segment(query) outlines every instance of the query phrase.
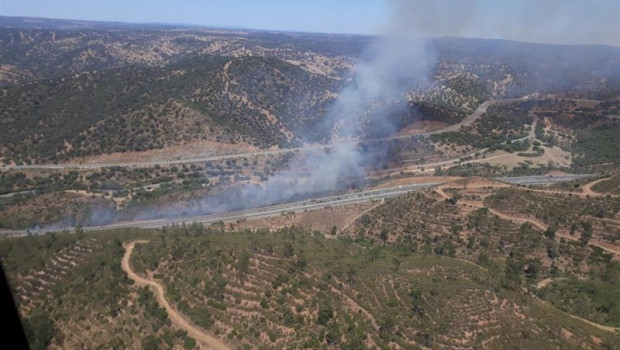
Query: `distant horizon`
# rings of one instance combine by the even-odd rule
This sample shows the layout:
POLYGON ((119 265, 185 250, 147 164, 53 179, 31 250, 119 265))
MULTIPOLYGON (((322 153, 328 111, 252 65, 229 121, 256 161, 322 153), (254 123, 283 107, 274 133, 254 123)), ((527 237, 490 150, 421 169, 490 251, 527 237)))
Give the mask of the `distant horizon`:
POLYGON ((86 6, 78 0, 64 0, 51 2, 44 0, 0 0, 0 15, 10 17, 21 17, 84 21, 141 24, 167 24, 185 26, 224 28, 287 32, 338 34, 363 35, 372 35, 380 32, 385 23, 379 23, 388 16, 387 0, 368 1, 344 0, 333 2, 326 0, 317 0, 313 3, 283 3, 278 0, 265 0, 261 1, 239 0, 233 3, 222 0, 214 0, 207 3, 198 3, 192 0, 181 0, 172 4, 162 0, 137 0, 127 3, 121 0, 110 0, 104 3, 90 3, 86 6), (346 21, 339 14, 346 10, 365 19, 361 21, 346 21))
MULTIPOLYGON (((330 35, 355 36, 368 37, 378 37, 382 34, 341 33, 327 32, 316 32, 296 30, 288 30, 266 29, 236 26, 219 26, 203 24, 187 23, 161 22, 145 22, 94 20, 70 18, 58 18, 34 16, 23 16, 19 15, 13 16, 0 15, 0 18, 14 18, 33 19, 82 22, 89 23, 114 24, 138 26, 142 25, 147 26, 166 26, 193 29, 236 30, 258 32, 281 33, 287 34, 330 35)), ((603 46, 616 48, 620 48, 620 45, 602 44, 597 43, 587 44, 570 44, 552 43, 499 38, 461 36, 442 35, 440 36, 427 36, 422 39, 432 39, 451 38, 481 40, 491 40, 531 44, 562 46, 603 46)), ((15 28, 12 26, 5 26, 0 28, 15 28)), ((72 28, 64 28, 63 29, 69 30, 72 28)))
POLYGON ((191 0, 178 0, 173 3, 165 0, 110 0, 103 2, 85 2, 78 0, 0 0, 0 15, 10 17, 22 17, 80 21, 167 25, 300 33, 335 34, 375 36, 380 35, 404 35, 416 37, 457 37, 512 40, 522 42, 570 45, 596 45, 620 46, 620 0, 597 0, 593 1, 571 0, 432 0, 340 0, 336 2, 327 0, 316 0, 312 2, 294 2, 278 0, 211 0, 207 2, 191 0))
MULTIPOLYGON (((365 36, 369 37, 378 36, 373 34, 353 33, 325 32, 316 31, 318 32, 298 30, 289 30, 267 29, 230 25, 232 26, 224 26, 194 23, 172 22, 159 22, 137 21, 100 20, 81 19, 73 18, 44 17, 38 16, 23 16, 19 15, 13 16, 0 15, 0 18, 14 18, 35 19, 79 22, 92 23, 99 23, 131 25, 140 26, 140 25, 151 26, 159 25, 162 26, 178 27, 197 28, 212 29, 235 30, 242 30, 263 32, 286 33, 315 34, 338 35, 365 36)), ((3 27, 7 29, 12 27, 3 27)))

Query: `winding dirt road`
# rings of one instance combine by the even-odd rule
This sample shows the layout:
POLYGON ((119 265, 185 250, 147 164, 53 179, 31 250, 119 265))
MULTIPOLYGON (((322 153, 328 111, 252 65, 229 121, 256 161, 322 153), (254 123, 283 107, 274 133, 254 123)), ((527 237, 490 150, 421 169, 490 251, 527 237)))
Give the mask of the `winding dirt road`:
POLYGON ((165 309, 172 323, 181 329, 187 332, 189 336, 195 339, 204 349, 227 350, 233 349, 220 340, 195 326, 184 316, 172 307, 165 297, 165 292, 163 286, 154 281, 142 277, 136 274, 131 268, 130 259, 131 255, 136 244, 149 242, 147 241, 137 240, 123 244, 126 250, 122 260, 122 268, 127 273, 128 277, 134 281, 139 286, 149 286, 154 288, 156 292, 156 297, 159 305, 165 309))
MULTIPOLYGON (((537 297, 535 298, 545 305, 553 308, 571 317, 582 321, 598 329, 610 332, 620 332, 620 327, 615 327, 603 325, 569 313, 562 310, 549 303, 537 297)), ((540 222, 529 218, 523 218, 514 216, 499 212, 496 210, 487 207, 488 211, 503 219, 520 222, 527 222, 542 230, 546 230, 547 226, 540 222)), ((620 251, 610 247, 600 245, 599 242, 590 242, 590 244, 594 245, 614 254, 620 255, 620 251)), ((539 282, 536 286, 537 289, 543 288, 554 280, 550 278, 548 278, 539 282)), ((435 188, 435 192, 439 194, 442 197, 446 199, 451 198, 443 190, 443 186, 435 188)), ((575 237, 556 233, 556 236, 572 240, 579 240, 575 237)), ((482 208, 484 206, 471 202, 463 202, 469 205, 471 205, 482 208)), ((460 201, 457 203, 464 203, 460 201)))
MULTIPOLYGON (((601 330, 609 332, 620 332, 620 327, 616 327, 603 325, 586 319, 572 314, 558 308, 549 302, 546 301, 535 295, 532 296, 541 303, 546 306, 557 310, 570 317, 581 321, 601 330)), ((547 278, 540 281, 535 285, 536 289, 540 289, 546 287, 554 281, 565 280, 568 278, 547 278)))
MULTIPOLYGON (((465 201, 457 201, 457 204, 461 203, 481 208, 487 208, 489 212, 505 220, 523 223, 529 223, 543 231, 547 230, 548 226, 538 220, 528 217, 522 217, 504 213, 478 203, 465 201)), ((597 240, 590 239, 589 244, 600 248, 619 257, 620 255, 620 250, 617 246, 597 240)), ((556 231, 555 236, 559 238, 562 238, 573 241, 579 241, 578 237, 556 231)), ((451 197, 443 191, 444 186, 440 186, 435 189, 435 192, 445 199, 449 199, 451 197)))
POLYGON ((585 195, 596 196, 605 196, 609 195, 615 197, 616 197, 616 195, 601 193, 597 192, 592 189, 592 187, 599 183, 610 179, 607 177, 596 180, 584 185, 582 188, 583 192, 585 195))
POLYGON ((554 190, 536 189, 529 188, 528 191, 535 192, 539 192, 553 194, 558 194, 563 195, 570 194, 579 197, 613 197, 615 198, 620 197, 620 195, 613 194, 609 193, 604 193, 593 191, 592 187, 599 183, 610 179, 606 177, 604 178, 598 179, 583 185, 582 188, 582 192, 570 192, 558 190, 554 190))

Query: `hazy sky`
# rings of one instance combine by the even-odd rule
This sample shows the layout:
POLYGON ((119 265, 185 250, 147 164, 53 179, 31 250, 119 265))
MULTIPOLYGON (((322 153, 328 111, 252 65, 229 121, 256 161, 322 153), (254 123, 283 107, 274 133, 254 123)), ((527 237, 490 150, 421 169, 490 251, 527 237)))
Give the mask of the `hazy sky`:
POLYGON ((396 21, 408 22, 403 28, 416 31, 421 36, 436 36, 449 35, 509 39, 540 42, 573 43, 600 43, 620 46, 620 0, 399 0, 173 0, 113 0, 97 1, 75 0, 0 0, 0 14, 10 16, 31 16, 55 18, 135 22, 155 22, 196 24, 223 27, 229 26, 262 29, 320 32, 376 34, 383 33, 396 21))

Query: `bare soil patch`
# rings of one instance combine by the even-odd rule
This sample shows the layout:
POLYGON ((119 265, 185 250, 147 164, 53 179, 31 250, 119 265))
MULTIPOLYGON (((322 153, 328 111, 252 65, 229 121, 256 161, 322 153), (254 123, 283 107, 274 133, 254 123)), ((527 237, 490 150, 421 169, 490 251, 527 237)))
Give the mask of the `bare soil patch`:
POLYGON ((419 177, 409 177, 387 181, 378 185, 374 187, 377 189, 388 188, 398 186, 405 186, 415 184, 424 184, 438 182, 446 182, 455 181, 461 179, 460 177, 438 176, 421 176, 419 177))
POLYGON ((251 229, 266 228, 270 230, 275 230, 293 225, 303 227, 312 230, 316 230, 324 232, 329 232, 334 226, 339 229, 347 225, 362 213, 377 204, 372 202, 366 202, 334 207, 330 207, 309 211, 293 213, 289 213, 274 217, 263 218, 233 223, 235 229, 243 230, 244 229, 251 229))
POLYGON ((160 161, 164 162, 173 160, 202 157, 256 152, 260 150, 258 147, 245 143, 227 143, 205 140, 194 140, 177 145, 174 145, 158 149, 139 152, 132 151, 120 153, 121 152, 100 155, 82 158, 78 158, 73 162, 87 164, 112 163, 145 162, 160 161))

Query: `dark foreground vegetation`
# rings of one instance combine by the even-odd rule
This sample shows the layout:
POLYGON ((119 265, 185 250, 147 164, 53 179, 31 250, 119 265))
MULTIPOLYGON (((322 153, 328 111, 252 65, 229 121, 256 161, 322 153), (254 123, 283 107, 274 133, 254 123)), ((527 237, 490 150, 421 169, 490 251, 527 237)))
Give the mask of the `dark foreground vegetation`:
MULTIPOLYGON (((157 231, 127 231, 68 234, 59 233, 0 241, 0 255, 12 282, 31 346, 142 348, 195 347, 197 343, 183 332, 174 328, 149 289, 135 287, 119 266, 124 251, 121 243, 139 238, 149 240, 136 246, 131 262, 136 272, 164 285, 168 301, 194 323, 235 347, 264 349, 278 347, 356 349, 397 344, 405 348, 452 348, 466 344, 501 349, 512 346, 533 348, 577 348, 593 346, 591 335, 596 335, 604 348, 613 348, 618 336, 589 326, 537 301, 519 288, 541 279, 547 272, 529 260, 524 271, 522 258, 501 258, 489 248, 494 244, 474 242, 475 249, 477 257, 457 259, 449 248, 438 249, 433 241, 415 244, 385 244, 380 240, 324 239, 321 234, 292 227, 273 233, 267 231, 223 232, 219 226, 206 227, 191 224, 157 231), (569 340, 562 335, 563 328, 573 335, 569 340)), ((606 294, 597 295, 597 283, 580 284, 592 291, 592 307, 599 307, 606 294)), ((540 296, 551 300, 563 289, 560 283, 540 296)), ((612 318, 600 321, 612 324, 618 322, 612 318)))

